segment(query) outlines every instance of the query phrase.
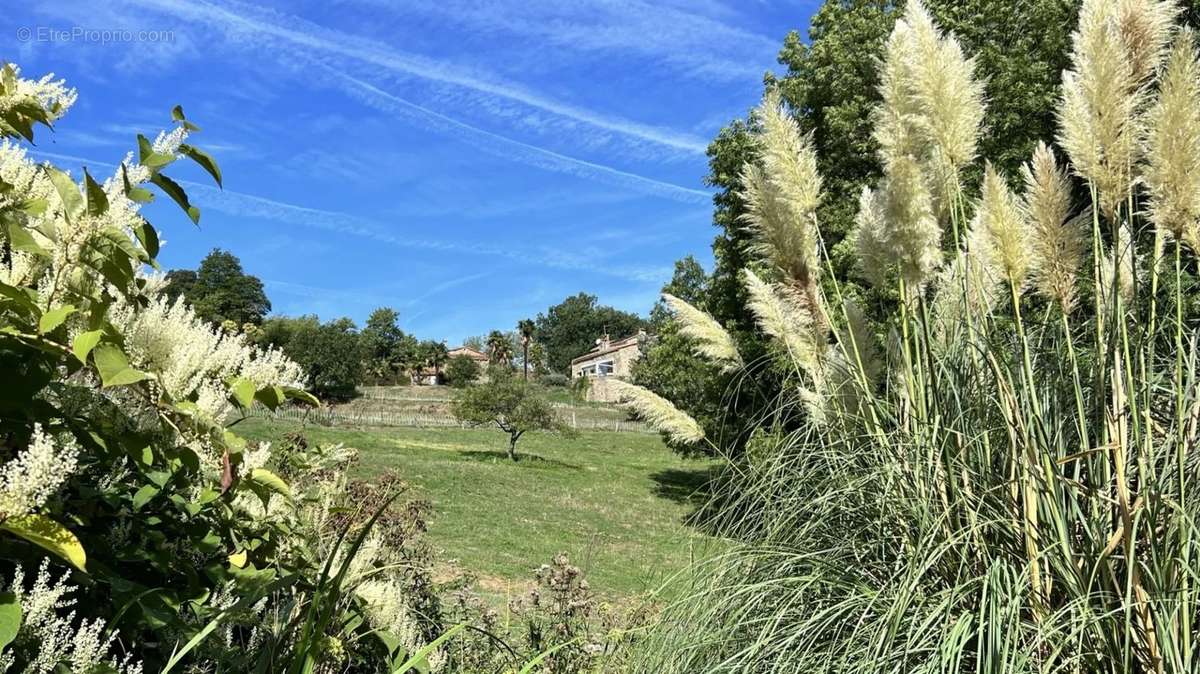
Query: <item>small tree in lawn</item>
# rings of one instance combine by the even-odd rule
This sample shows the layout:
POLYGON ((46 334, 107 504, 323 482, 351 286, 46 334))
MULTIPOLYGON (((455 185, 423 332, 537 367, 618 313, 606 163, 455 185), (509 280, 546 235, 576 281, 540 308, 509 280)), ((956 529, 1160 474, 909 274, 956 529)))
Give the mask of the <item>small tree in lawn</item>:
POLYGON ((538 394, 536 389, 510 373, 493 373, 489 381, 467 387, 452 403, 452 411, 456 418, 473 425, 493 424, 509 435, 508 457, 517 461, 516 448, 517 442, 527 432, 533 430, 545 430, 573 436, 574 431, 559 420, 549 402, 538 394))

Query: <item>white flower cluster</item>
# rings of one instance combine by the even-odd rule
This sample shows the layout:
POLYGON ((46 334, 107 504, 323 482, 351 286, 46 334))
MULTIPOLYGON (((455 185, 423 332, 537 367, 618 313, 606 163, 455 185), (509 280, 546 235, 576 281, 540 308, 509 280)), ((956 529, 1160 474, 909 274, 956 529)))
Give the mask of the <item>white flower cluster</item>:
MULTIPOLYGON (((65 616, 59 615, 59 610, 72 608, 77 600, 68 597, 76 589, 66 582, 66 574, 56 582, 52 582, 49 567, 49 559, 44 559, 31 589, 26 589, 23 569, 18 566, 7 590, 15 595, 22 609, 22 617, 15 646, 18 651, 28 650, 29 663, 24 670, 25 674, 49 674, 61 665, 73 672, 86 672, 107 665, 120 674, 142 674, 142 665, 128 660, 121 661, 108 654, 116 633, 103 637, 107 625, 99 618, 90 621, 85 618, 75 627, 75 611, 71 611, 65 616)), ((11 658, 6 662, 0 660, 0 672, 6 671, 12 662, 11 658)))
POLYGON ((73 439, 67 438, 55 445, 55 439, 45 434, 40 424, 35 424, 32 437, 28 447, 13 459, 0 466, 0 520, 31 513, 43 505, 46 501, 76 470, 79 450, 73 439))
POLYGON ((110 311, 110 320, 125 336, 127 353, 133 366, 155 374, 159 383, 172 399, 179 401, 195 398, 201 413, 214 422, 222 423, 230 411, 225 383, 228 377, 244 377, 259 387, 271 385, 302 388, 304 383, 303 369, 276 349, 262 350, 248 343, 243 336, 225 332, 197 317, 192 309, 182 300, 173 303, 161 295, 143 310, 125 303, 116 303, 110 311))
MULTIPOLYGON (((408 600, 408 593, 403 584, 393 576, 384 578, 367 580, 356 586, 355 593, 363 601, 368 618, 374 628, 388 632, 396 637, 403 646, 405 652, 411 655, 425 646, 419 627, 413 616, 413 611, 408 600)), ((446 655, 442 650, 436 649, 426 657, 431 674, 442 671, 446 663, 446 655)))
POLYGON ((63 79, 55 80, 53 72, 36 81, 20 78, 20 68, 14 64, 10 66, 17 76, 15 89, 0 95, 0 111, 8 110, 15 106, 33 99, 50 113, 50 122, 59 119, 77 101, 77 93, 75 89, 67 87, 63 79), (57 110, 53 109, 57 104, 57 110))

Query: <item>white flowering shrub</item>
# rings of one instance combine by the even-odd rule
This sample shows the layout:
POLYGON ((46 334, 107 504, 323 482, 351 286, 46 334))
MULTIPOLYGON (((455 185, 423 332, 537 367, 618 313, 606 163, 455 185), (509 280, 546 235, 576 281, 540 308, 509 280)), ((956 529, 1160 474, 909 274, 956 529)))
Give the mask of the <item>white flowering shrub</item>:
MULTIPOLYGON (((23 145, 69 110, 76 93, 51 76, 35 81, 23 78, 15 65, 0 68, 0 436, 0 671, 28 672, 253 671, 389 671, 431 640, 411 630, 414 623, 389 553, 365 538, 369 527, 337 531, 332 513, 354 509, 343 491, 349 453, 339 448, 307 448, 276 461, 268 444, 251 447, 227 426, 252 404, 318 403, 304 391, 305 375, 295 362, 199 319, 189 306, 158 295, 158 233, 139 210, 158 193, 177 203, 194 223, 201 215, 180 185, 164 173, 179 159, 192 160, 221 184, 221 171, 212 157, 188 142, 198 129, 177 106, 172 112, 173 128, 152 139, 138 135, 136 148, 107 179, 75 175, 31 158, 23 145), (391 630, 401 637, 390 642, 379 636, 391 630)), ((420 662, 428 671, 440 661, 434 648, 420 662)))

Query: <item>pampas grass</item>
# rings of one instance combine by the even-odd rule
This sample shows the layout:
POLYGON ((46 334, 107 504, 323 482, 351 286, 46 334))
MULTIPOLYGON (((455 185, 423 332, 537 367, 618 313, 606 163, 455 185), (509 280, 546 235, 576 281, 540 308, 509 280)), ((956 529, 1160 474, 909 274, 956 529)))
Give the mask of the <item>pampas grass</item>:
POLYGON ((612 388, 620 404, 636 414, 652 427, 665 434, 674 441, 685 444, 695 444, 705 439, 703 428, 691 417, 677 408, 673 403, 646 389, 617 379, 609 379, 608 383, 612 388))
POLYGON ((749 296, 749 309, 757 320, 760 329, 774 340, 802 372, 818 380, 821 372, 820 359, 822 346, 815 337, 813 320, 793 291, 781 286, 774 286, 764 281, 751 270, 745 269, 742 273, 743 283, 749 296))
POLYGON ((1091 221, 1091 213, 1087 212, 1080 218, 1071 218, 1071 198, 1069 178, 1065 170, 1059 167, 1054 153, 1044 142, 1040 142, 1035 150, 1031 159, 1023 168, 1025 195, 1023 201, 1023 209, 1030 226, 1029 240, 1031 256, 1033 287, 1040 295, 1055 302, 1064 313, 1069 313, 1077 300, 1077 276, 1086 256, 1088 242, 1083 223, 1091 221))
POLYGON ((1195 32, 1185 27, 1178 32, 1167 63, 1157 98, 1147 114, 1145 150, 1147 159, 1144 177, 1148 190, 1150 216, 1158 228, 1173 239, 1186 241, 1195 251, 1200 243, 1200 113, 1200 56, 1197 52, 1195 32))
POLYGON ((883 196, 884 234, 884 248, 888 257, 895 261, 901 279, 913 290, 923 285, 942 261, 941 240, 942 230, 935 216, 932 197, 922 168, 916 160, 908 156, 896 158, 888 168, 881 190, 883 196))
POLYGON ((1192 34, 1183 30, 1160 68, 1172 5, 1151 0, 1084 0, 1059 112, 1063 165, 1046 144, 1035 149, 1018 194, 988 165, 977 199, 962 198, 951 214, 974 207, 965 235, 944 264, 935 185, 940 176, 928 150, 930 126, 918 73, 951 61, 930 47, 941 40, 917 4, 910 4, 887 44, 881 67, 882 106, 875 117, 885 173, 877 191, 862 193, 855 240, 865 272, 897 271, 904 302, 872 304, 873 322, 846 304, 841 325, 827 332, 815 326, 791 288, 742 272, 758 328, 780 348, 793 397, 763 411, 753 457, 729 455, 729 476, 711 504, 726 540, 719 553, 699 561, 646 641, 638 672, 661 674, 859 673, 1154 674, 1200 671, 1195 627, 1200 617, 1200 475, 1193 440, 1200 435, 1200 350, 1192 299, 1183 295, 1181 246, 1175 245, 1174 317, 1160 317, 1159 265, 1141 264, 1166 235, 1178 242, 1195 226, 1196 52, 1192 34), (1148 242, 1144 203, 1161 236, 1148 242), (1091 197, 1077 209, 1069 196, 1076 190, 1091 197), (886 336, 887 355, 875 354, 880 335, 886 336))
POLYGON ((988 248, 990 255, 1005 278, 1013 285, 1019 287, 1023 285, 1031 264, 1029 232, 1015 197, 1003 179, 989 162, 985 169, 981 197, 976 211, 979 229, 988 248))
POLYGON ((1128 12, 1119 16, 1118 0, 1084 0, 1080 13, 1079 26, 1073 35, 1072 68, 1063 74, 1062 98, 1058 112, 1060 129, 1059 141, 1069 154, 1074 170, 1097 189, 1099 208, 1111 220, 1131 189, 1141 127, 1138 113, 1144 98, 1133 59, 1121 29, 1123 25, 1143 25, 1147 22, 1131 18, 1146 6, 1147 2, 1127 2, 1128 12))
POLYGON ((742 367, 742 359, 730 334, 710 315, 694 307, 685 301, 668 293, 663 293, 662 298, 674 312, 674 316, 679 325, 681 334, 694 340, 696 353, 701 356, 710 359, 725 371, 732 371, 742 367))

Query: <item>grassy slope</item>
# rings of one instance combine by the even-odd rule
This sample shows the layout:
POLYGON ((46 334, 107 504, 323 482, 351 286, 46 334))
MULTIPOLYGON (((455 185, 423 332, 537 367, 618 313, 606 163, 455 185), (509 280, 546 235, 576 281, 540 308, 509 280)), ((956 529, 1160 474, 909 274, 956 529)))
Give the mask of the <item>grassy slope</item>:
MULTIPOLYGON (((704 479, 709 463, 679 459, 665 448, 657 436, 633 433, 588 432, 569 440, 546 434, 528 434, 517 447, 524 459, 516 465, 503 456, 507 436, 492 430, 386 428, 382 429, 327 428, 310 426, 305 431, 313 441, 343 443, 361 450, 358 476, 365 477, 393 468, 424 497, 431 500, 436 513, 428 530, 433 543, 443 550, 443 559, 451 559, 479 576, 483 588, 500 596, 529 587, 532 570, 562 550, 584 569, 595 591, 617 597, 655 588, 667 576, 685 566, 699 536, 681 522, 692 509, 688 496, 704 479)), ((237 427, 247 438, 269 440, 299 427, 291 422, 250 419, 237 427)))

